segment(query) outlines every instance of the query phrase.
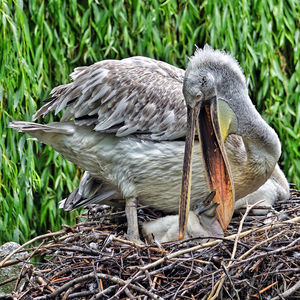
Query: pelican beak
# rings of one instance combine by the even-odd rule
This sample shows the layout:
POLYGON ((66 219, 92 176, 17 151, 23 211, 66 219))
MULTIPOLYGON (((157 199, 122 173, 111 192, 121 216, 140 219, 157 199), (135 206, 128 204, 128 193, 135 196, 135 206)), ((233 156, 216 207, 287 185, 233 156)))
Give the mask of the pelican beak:
POLYGON ((185 147, 183 167, 182 180, 181 193, 181 197, 179 205, 179 240, 183 239, 185 235, 189 213, 190 203, 191 180, 192 164, 192 157, 195 135, 195 123, 198 122, 198 118, 201 104, 199 102, 193 109, 187 104, 187 130, 185 143, 185 147))
POLYGON ((228 134, 228 126, 229 122, 227 116, 223 117, 218 112, 217 98, 213 97, 212 99, 200 102, 193 108, 187 106, 187 129, 182 179, 181 196, 179 207, 179 241, 184 238, 186 230, 190 205, 191 178, 192 164, 192 157, 195 134, 195 126, 197 128, 203 163, 208 186, 211 192, 215 190, 215 194, 214 201, 219 204, 217 208, 217 218, 223 230, 226 230, 232 218, 234 207, 234 189, 232 183, 233 181, 225 149, 223 140, 225 140, 228 134))
POLYGON ((232 218, 234 207, 234 201, 235 197, 234 193, 233 180, 227 156, 225 149, 224 142, 228 134, 228 130, 231 119, 231 114, 221 114, 219 104, 225 102, 219 101, 218 104, 215 96, 211 100, 203 102, 199 115, 199 126, 198 133, 206 176, 210 191, 216 190, 214 201, 219 204, 217 208, 217 218, 223 230, 226 230, 232 218))

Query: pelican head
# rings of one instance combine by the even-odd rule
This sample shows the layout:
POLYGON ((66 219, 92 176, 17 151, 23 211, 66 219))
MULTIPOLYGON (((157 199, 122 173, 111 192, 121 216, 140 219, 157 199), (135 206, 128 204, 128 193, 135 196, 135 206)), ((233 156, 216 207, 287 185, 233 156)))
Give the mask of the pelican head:
POLYGON ((179 239, 184 237, 190 202, 191 160, 193 144, 195 136, 195 126, 197 128, 204 168, 206 172, 207 183, 211 192, 216 190, 214 201, 218 203, 217 217, 224 231, 231 220, 234 208, 235 193, 231 171, 224 145, 225 140, 229 134, 236 134, 241 136, 247 153, 247 160, 264 174, 261 184, 268 179, 272 173, 281 153, 280 142, 276 133, 262 118, 253 105, 249 97, 245 77, 237 61, 231 56, 222 51, 214 50, 207 45, 202 49, 198 49, 190 60, 184 77, 183 92, 187 107, 187 130, 183 170, 181 197, 179 209, 179 239))
POLYGON ((258 132, 254 128, 264 127, 259 122, 263 122, 248 96, 248 92, 244 75, 237 61, 232 57, 224 52, 205 46, 204 49, 198 49, 190 60, 185 75, 183 87, 183 92, 187 107, 187 130, 180 204, 179 209, 179 240, 184 237, 189 210, 190 202, 191 163, 192 151, 195 135, 195 126, 197 129, 204 167, 210 191, 216 190, 214 202, 219 203, 217 210, 217 217, 224 231, 231 220, 234 208, 235 194, 230 167, 224 145, 225 138, 232 133, 238 134, 249 140, 253 139, 258 132))
POLYGON ((207 70, 195 69, 188 68, 185 74, 183 86, 183 92, 186 103, 188 108, 194 108, 199 105, 203 102, 211 99, 216 96, 216 88, 215 79, 213 75, 207 70))

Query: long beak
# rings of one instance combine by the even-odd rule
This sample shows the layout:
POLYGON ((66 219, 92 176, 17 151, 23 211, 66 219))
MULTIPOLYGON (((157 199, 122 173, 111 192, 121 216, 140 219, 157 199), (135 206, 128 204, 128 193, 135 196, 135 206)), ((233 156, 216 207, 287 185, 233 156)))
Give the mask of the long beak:
POLYGON ((187 130, 183 168, 182 180, 181 197, 179 208, 179 240, 183 239, 186 231, 190 205, 191 178, 192 164, 192 157, 195 134, 195 125, 196 125, 200 144, 204 168, 206 175, 208 186, 211 193, 215 191, 214 201, 219 204, 217 208, 217 217, 223 230, 226 230, 232 218, 234 207, 234 192, 232 176, 221 133, 221 129, 219 120, 216 97, 213 97, 211 100, 203 102, 194 108, 187 107, 187 130))
POLYGON ((234 201, 235 197, 232 176, 221 133, 221 128, 220 124, 222 124, 219 119, 216 96, 209 101, 205 101, 200 109, 199 118, 199 133, 198 133, 203 159, 204 167, 208 184, 211 191, 216 190, 214 201, 219 204, 217 208, 217 217, 223 230, 225 230, 231 221, 234 209, 234 201))
POLYGON ((198 119, 200 107, 200 104, 193 108, 187 106, 187 130, 185 143, 185 147, 183 167, 182 182, 181 193, 181 197, 179 205, 179 240, 182 240, 184 238, 187 226, 190 204, 191 179, 192 163, 192 158, 193 148, 195 136, 195 123, 198 119))

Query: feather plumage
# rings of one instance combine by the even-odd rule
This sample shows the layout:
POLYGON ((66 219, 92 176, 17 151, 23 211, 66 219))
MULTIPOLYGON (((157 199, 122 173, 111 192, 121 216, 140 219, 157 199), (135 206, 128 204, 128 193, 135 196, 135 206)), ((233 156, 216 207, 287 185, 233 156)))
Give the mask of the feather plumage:
POLYGON ((66 110, 61 121, 67 121, 73 118, 76 125, 85 126, 93 126, 94 131, 105 132, 113 132, 120 137, 136 134, 143 138, 155 140, 172 140, 185 136, 186 110, 182 89, 184 71, 161 61, 143 57, 133 57, 121 60, 108 60, 99 62, 87 67, 78 67, 71 75, 73 82, 53 88, 48 103, 39 109, 33 117, 33 121, 41 116, 43 117, 53 110, 56 114, 66 107, 66 110))

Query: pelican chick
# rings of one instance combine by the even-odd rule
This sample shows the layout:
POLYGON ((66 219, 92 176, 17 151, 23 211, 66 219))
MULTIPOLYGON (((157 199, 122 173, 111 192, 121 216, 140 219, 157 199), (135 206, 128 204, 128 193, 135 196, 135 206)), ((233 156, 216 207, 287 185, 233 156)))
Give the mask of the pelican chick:
MULTIPOLYGON (((224 237, 224 232, 218 220, 217 221, 216 210, 218 204, 212 201, 214 195, 210 197, 211 193, 208 198, 203 202, 197 203, 194 209, 189 214, 187 225, 187 229, 183 240, 200 237, 224 237)), ((161 243, 179 240, 178 239, 179 231, 179 215, 171 215, 162 217, 155 220, 143 223, 142 228, 142 233, 145 239, 150 243, 156 242, 161 243)), ((197 242, 204 243, 202 242, 207 242, 207 239, 198 239, 197 242)))

